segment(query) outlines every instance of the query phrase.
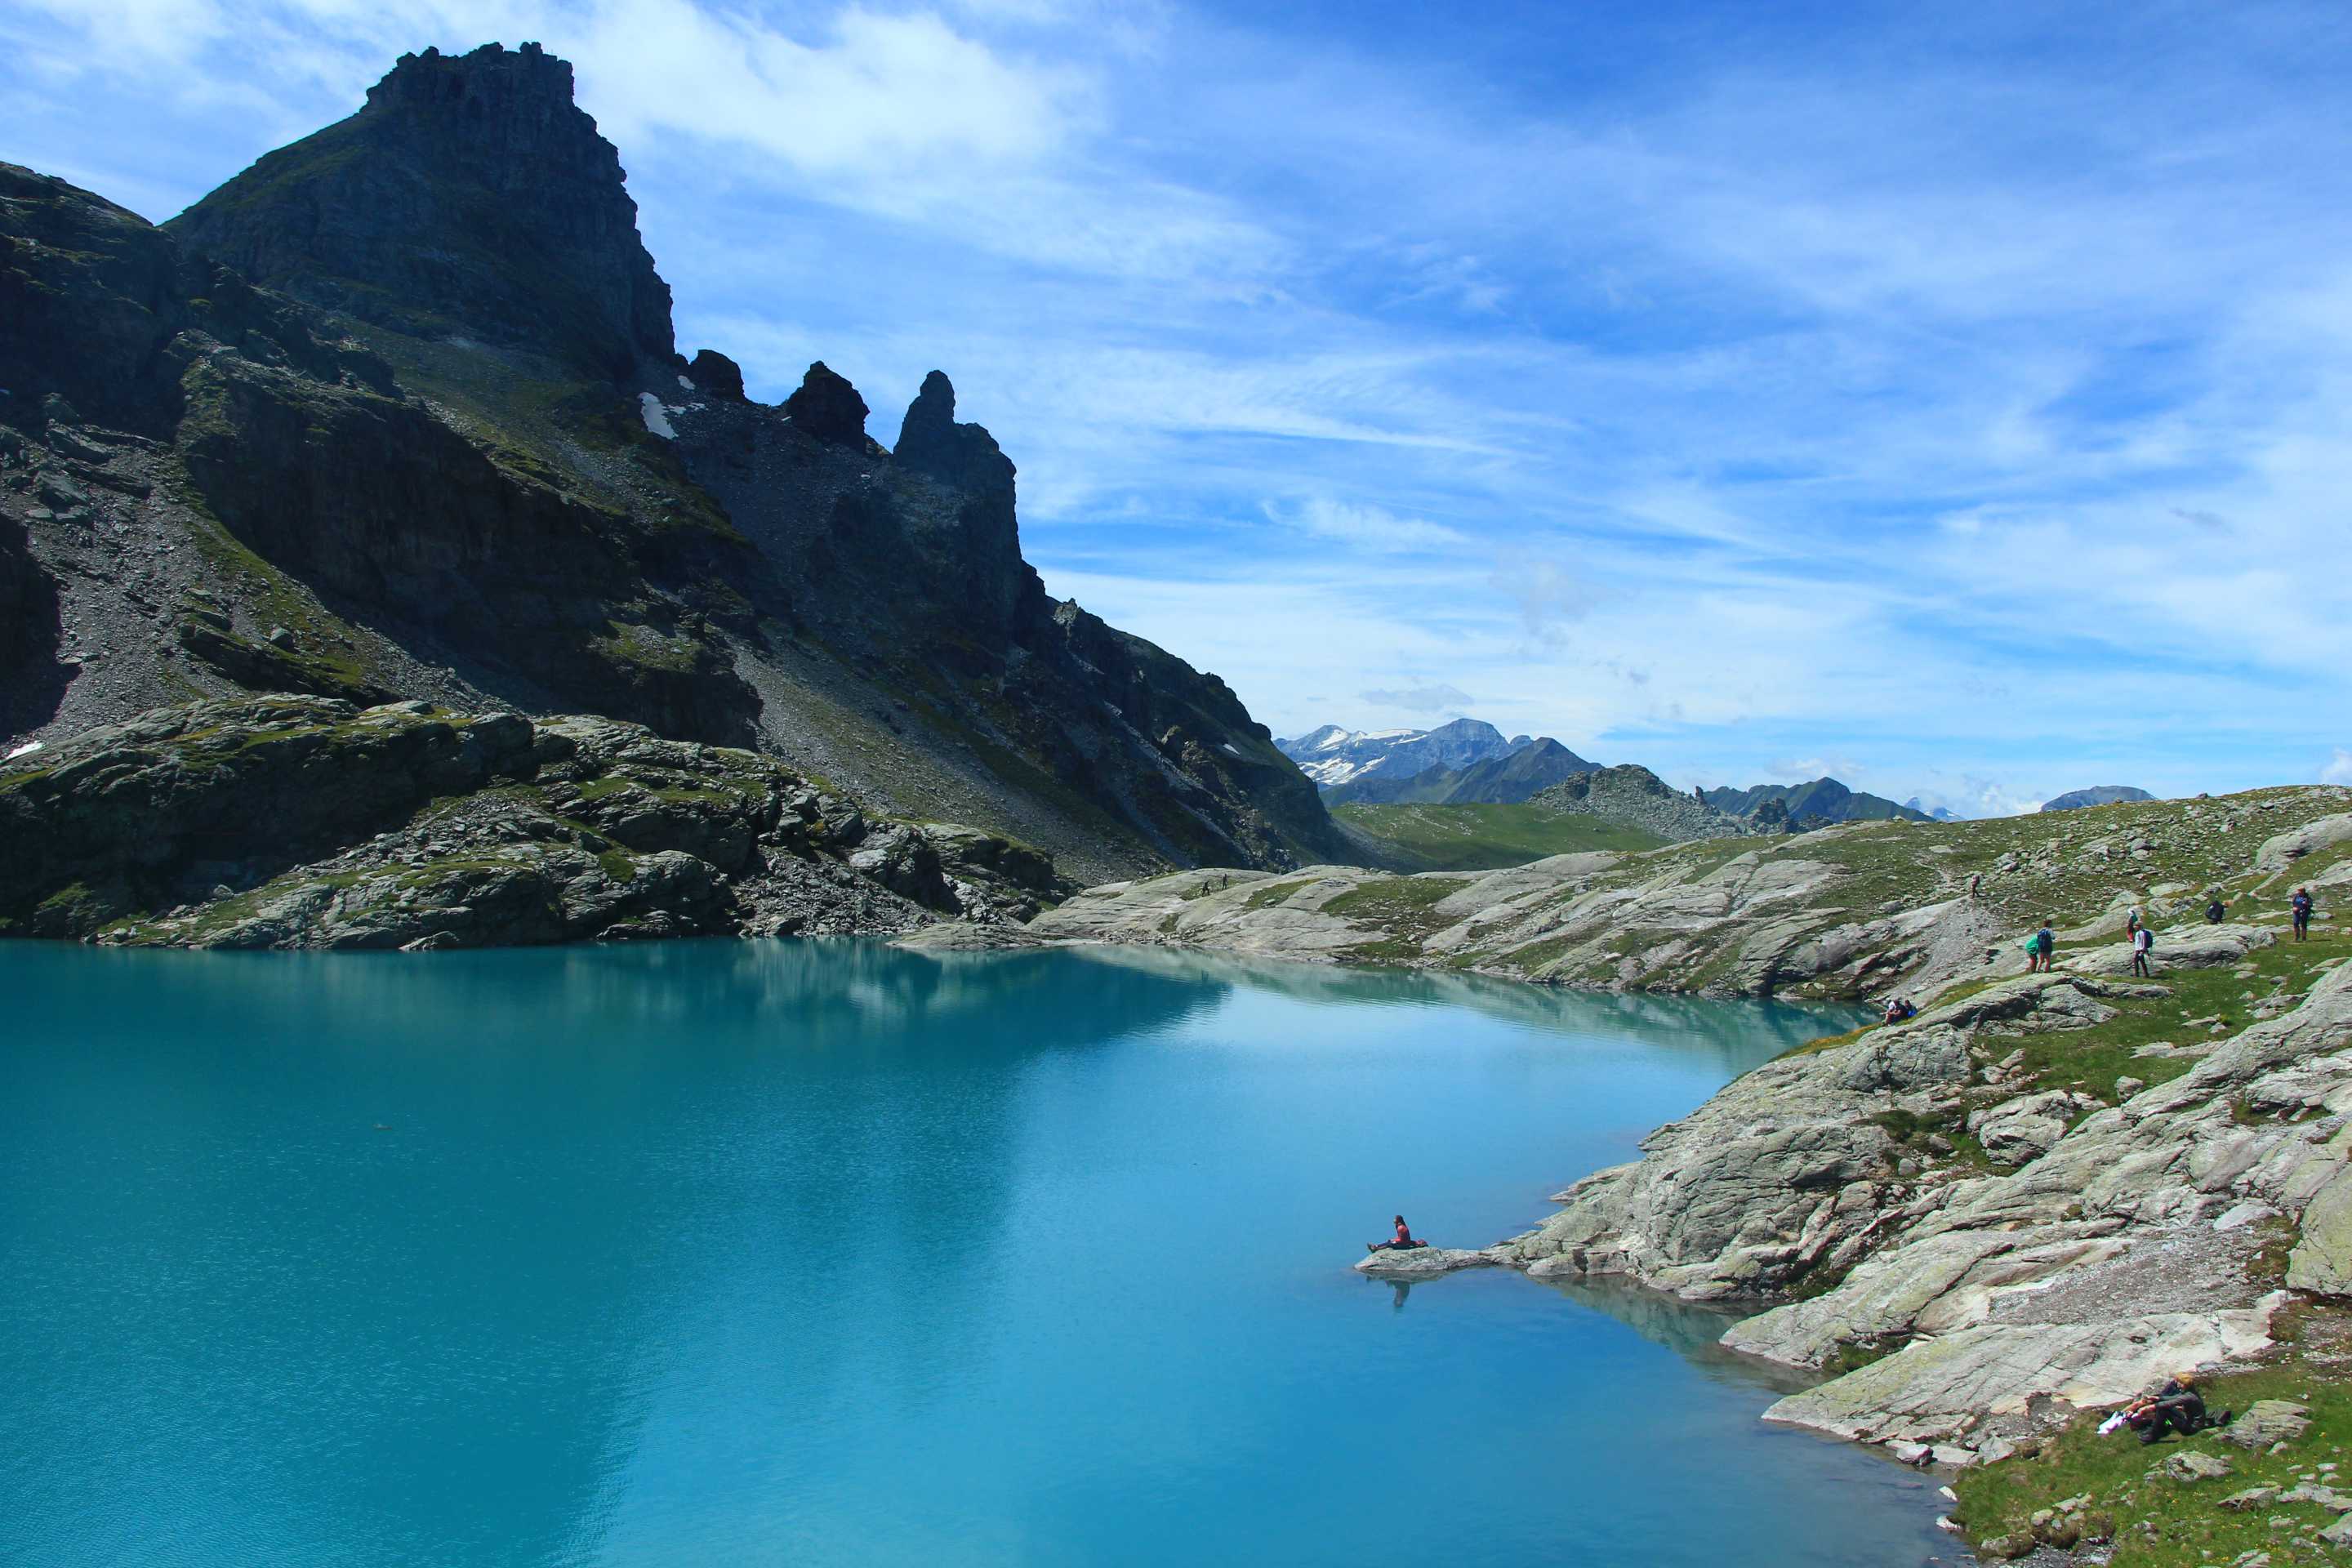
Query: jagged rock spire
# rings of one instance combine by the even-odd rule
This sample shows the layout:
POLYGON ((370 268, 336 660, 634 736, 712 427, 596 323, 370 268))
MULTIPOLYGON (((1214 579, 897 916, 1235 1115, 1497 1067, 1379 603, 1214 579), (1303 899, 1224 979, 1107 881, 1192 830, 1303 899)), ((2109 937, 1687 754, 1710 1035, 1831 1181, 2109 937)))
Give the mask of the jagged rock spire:
POLYGON ((1016 468, 982 425, 955 423, 955 392, 948 377, 936 368, 928 374, 905 416, 893 457, 901 466, 923 473, 977 496, 1003 497, 1008 520, 1016 468))
POLYGON ((820 439, 854 445, 865 442, 865 423, 869 409, 852 384, 819 361, 809 365, 802 385, 783 403, 783 410, 795 427, 820 439))

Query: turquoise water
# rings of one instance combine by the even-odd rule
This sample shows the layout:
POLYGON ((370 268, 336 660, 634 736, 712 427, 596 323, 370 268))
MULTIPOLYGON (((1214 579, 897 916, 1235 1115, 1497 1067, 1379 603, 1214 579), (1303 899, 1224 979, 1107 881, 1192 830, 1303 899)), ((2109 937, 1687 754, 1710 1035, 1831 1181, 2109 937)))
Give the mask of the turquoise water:
POLYGON ((1928 1483, 1856 1450, 1759 1425, 1768 1378, 1711 1345, 1724 1321, 1631 1291, 1554 1289, 1496 1271, 1394 1289, 1348 1270, 1398 1207, 1435 1241, 1479 1246, 1539 1219, 1556 1185, 1632 1154, 1638 1136, 1822 1023, 1785 1008, 1550 994, 1532 988, 1138 953, 919 957, 865 943, 717 942, 408 957, 116 953, 0 942, 0 1563, 92 1566, 1366 1563, 1407 1552, 1445 1563, 1914 1564, 1937 1551, 1928 1483))

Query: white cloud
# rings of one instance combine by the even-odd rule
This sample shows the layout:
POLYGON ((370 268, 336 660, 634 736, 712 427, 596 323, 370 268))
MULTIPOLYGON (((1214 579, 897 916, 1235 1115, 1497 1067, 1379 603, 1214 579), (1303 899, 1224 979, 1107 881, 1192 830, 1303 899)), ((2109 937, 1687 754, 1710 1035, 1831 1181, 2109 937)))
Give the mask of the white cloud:
POLYGON ((2352 785, 2352 750, 2339 747, 2335 749, 2332 760, 2320 772, 2319 782, 2328 784, 2352 785))
POLYGON ((1400 517, 1380 507, 1345 502, 1318 495, 1290 508, 1273 501, 1263 502, 1261 509, 1268 520, 1318 537, 1360 549, 1381 552, 1423 552, 1464 544, 1467 538, 1456 530, 1418 519, 1400 517))

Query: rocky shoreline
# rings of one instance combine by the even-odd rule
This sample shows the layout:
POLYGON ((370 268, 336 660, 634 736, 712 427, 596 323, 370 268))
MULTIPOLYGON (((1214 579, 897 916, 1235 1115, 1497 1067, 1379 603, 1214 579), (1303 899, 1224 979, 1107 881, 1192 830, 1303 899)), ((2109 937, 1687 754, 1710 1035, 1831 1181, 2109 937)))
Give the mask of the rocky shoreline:
MULTIPOLYGON (((1853 998, 1899 991, 1921 1004, 1915 1016, 1807 1046, 1748 1074, 1643 1142, 1642 1159, 1575 1182, 1548 1221, 1491 1247, 1371 1254, 1357 1268, 1411 1279, 1494 1266, 1549 1279, 1618 1279, 1696 1300, 1754 1305, 1722 1342, 1823 1380, 1773 1405, 1767 1417, 1950 1467, 1994 1467, 2071 1439, 2082 1418, 2181 1368, 2302 1367, 2295 1346, 2352 1294, 2352 949, 2326 919, 2311 942, 2286 942, 2276 907, 2289 886, 2352 887, 2352 813, 2334 788, 2095 808, 2050 823, 1858 826, 1783 840, 1712 840, 1640 854, 1580 854, 1483 875, 1192 870, 1076 891, 1034 850, 971 828, 885 819, 765 755, 670 740, 615 721, 289 696, 183 704, 12 758, 0 770, 0 932, 124 944, 409 949, 696 934, 885 933, 929 949, 1108 942, 1422 967, 1624 989, 1853 998), (2054 972, 2017 973, 2024 910, 2066 921, 2054 972), (2158 928, 2155 974, 2133 977, 2118 930, 2132 908, 2158 928), (2199 917, 2209 895, 2239 911, 2219 924, 2199 917)), ((2045 1538, 1965 1520, 1974 1536, 2031 1550, 2045 1538)))

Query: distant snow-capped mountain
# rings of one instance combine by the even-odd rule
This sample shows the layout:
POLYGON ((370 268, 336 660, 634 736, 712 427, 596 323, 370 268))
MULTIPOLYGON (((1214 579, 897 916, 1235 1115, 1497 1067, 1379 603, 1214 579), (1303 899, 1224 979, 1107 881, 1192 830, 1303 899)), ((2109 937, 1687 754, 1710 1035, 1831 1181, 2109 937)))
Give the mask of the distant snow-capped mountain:
POLYGON ((1507 739, 1491 723, 1463 718, 1432 730, 1402 729, 1372 731, 1354 731, 1328 724, 1293 739, 1277 739, 1276 745, 1323 790, 1372 776, 1412 776, 1433 768, 1460 768, 1513 752, 1533 743, 1531 736, 1507 739))

